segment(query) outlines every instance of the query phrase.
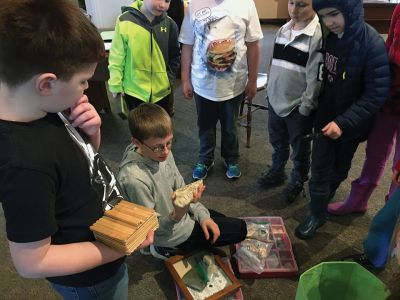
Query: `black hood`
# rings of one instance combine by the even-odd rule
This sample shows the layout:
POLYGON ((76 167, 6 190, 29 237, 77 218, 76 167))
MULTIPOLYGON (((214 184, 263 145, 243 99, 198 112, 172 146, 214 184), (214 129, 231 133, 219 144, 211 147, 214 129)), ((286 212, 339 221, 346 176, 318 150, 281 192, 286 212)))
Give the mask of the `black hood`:
POLYGON ((312 4, 315 11, 330 7, 333 7, 337 9, 343 14, 345 21, 345 28, 343 37, 344 41, 349 43, 353 40, 360 36, 365 27, 364 24, 364 17, 363 0, 313 0, 312 4))

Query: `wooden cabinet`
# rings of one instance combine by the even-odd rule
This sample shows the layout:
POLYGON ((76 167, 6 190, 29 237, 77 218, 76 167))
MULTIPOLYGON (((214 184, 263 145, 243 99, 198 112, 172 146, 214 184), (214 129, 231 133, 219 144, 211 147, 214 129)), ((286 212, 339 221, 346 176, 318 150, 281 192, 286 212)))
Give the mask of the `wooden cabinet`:
POLYGON ((395 3, 387 3, 368 1, 364 1, 364 15, 365 21, 375 28, 379 33, 387 34, 389 29, 392 14, 394 9, 397 4, 395 3))
POLYGON ((288 1, 286 0, 254 0, 257 10, 260 19, 263 20, 275 20, 273 19, 285 20, 289 17, 288 12, 288 1))

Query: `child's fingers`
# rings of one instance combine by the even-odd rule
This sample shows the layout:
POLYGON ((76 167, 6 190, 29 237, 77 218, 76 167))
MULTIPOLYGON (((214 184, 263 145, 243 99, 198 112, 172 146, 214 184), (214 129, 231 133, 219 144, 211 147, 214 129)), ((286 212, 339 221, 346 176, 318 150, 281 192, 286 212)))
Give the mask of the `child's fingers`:
POLYGON ((87 101, 81 98, 77 103, 75 106, 71 107, 71 109, 69 117, 70 121, 74 121, 77 118, 83 113, 87 111, 90 111, 95 110, 93 106, 87 101))
POLYGON ((71 108, 71 110, 72 110, 77 107, 83 103, 89 103, 89 99, 88 99, 87 95, 84 94, 71 108))
POLYGON ((392 174, 392 180, 395 184, 399 185, 399 172, 395 170, 394 170, 392 174))
POLYGON ((83 110, 77 111, 79 112, 75 111, 75 113, 72 117, 71 115, 70 117, 73 126, 78 127, 82 126, 82 124, 89 122, 97 121, 97 113, 91 110, 81 109, 83 110))
POLYGON ((208 241, 210 237, 209 232, 207 226, 203 225, 201 226, 205 236, 206 241, 207 239, 208 241))
POLYGON ((214 221, 211 225, 211 230, 213 234, 212 242, 210 243, 214 244, 219 237, 220 235, 220 231, 218 226, 214 221))

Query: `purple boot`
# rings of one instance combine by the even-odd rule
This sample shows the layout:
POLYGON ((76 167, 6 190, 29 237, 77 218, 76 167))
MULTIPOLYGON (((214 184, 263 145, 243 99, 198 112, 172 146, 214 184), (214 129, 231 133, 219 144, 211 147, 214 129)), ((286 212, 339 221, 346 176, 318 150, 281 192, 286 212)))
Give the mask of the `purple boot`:
POLYGON ((344 201, 331 203, 329 204, 327 209, 330 214, 337 215, 346 215, 352 213, 363 213, 367 210, 369 197, 370 197, 376 186, 375 184, 369 184, 371 183, 363 184, 359 183, 358 178, 351 183, 352 186, 349 197, 344 201))

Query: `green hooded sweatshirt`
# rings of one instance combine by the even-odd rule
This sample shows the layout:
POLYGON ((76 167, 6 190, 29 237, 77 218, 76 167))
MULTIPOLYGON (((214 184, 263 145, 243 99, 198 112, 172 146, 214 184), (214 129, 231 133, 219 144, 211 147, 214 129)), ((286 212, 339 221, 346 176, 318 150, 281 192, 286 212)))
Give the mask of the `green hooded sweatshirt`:
POLYGON ((110 51, 109 60, 109 66, 110 78, 108 82, 109 86, 109 90, 113 93, 125 93, 146 102, 150 102, 154 103, 162 99, 171 93, 171 86, 174 81, 180 58, 180 49, 178 41, 178 30, 177 26, 173 20, 165 14, 155 17, 151 23, 140 10, 143 4, 143 0, 137 0, 130 6, 126 8, 125 12, 118 17, 115 28, 115 32, 110 51))

